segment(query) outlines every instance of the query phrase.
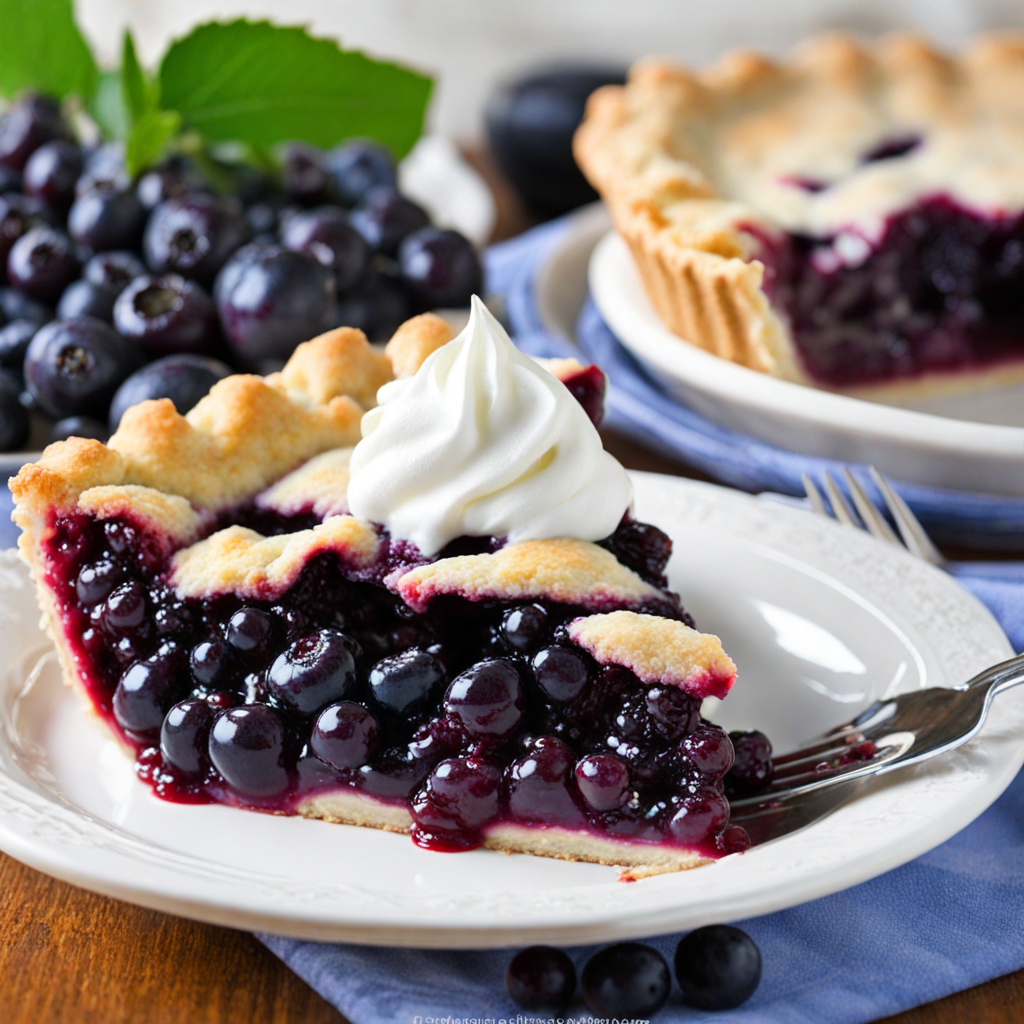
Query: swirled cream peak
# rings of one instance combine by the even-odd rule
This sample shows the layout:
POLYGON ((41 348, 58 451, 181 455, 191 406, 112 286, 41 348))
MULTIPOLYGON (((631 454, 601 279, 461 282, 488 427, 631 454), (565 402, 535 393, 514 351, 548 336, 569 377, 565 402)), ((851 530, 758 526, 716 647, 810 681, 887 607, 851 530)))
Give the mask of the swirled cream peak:
POLYGON ((348 506, 354 516, 384 524, 393 535, 414 542, 425 555, 433 555, 451 540, 464 535, 507 537, 510 542, 566 537, 594 541, 612 534, 632 500, 632 487, 624 468, 604 450, 600 436, 581 406, 560 381, 515 347, 504 330, 480 300, 474 296, 470 320, 460 335, 430 355, 413 377, 384 384, 377 394, 378 406, 362 418, 362 439, 351 455, 348 506))

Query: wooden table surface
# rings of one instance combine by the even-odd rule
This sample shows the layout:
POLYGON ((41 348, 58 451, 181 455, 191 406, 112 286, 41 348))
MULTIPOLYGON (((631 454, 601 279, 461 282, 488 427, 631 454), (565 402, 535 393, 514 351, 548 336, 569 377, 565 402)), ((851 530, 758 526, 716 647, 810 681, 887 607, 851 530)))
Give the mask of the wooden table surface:
MULTIPOLYGON (((344 1024, 345 1019, 248 933, 190 921, 101 896, 50 878, 0 853, 0 1024, 245 1024, 344 1024)), ((1020 1024, 1024 1019, 1024 970, 886 1020, 886 1024, 1020 1024)), ((607 433, 606 446, 629 468, 695 476, 688 469, 607 433)), ((498 237, 512 235, 529 221, 483 156, 472 159, 491 181, 499 200, 498 237)))

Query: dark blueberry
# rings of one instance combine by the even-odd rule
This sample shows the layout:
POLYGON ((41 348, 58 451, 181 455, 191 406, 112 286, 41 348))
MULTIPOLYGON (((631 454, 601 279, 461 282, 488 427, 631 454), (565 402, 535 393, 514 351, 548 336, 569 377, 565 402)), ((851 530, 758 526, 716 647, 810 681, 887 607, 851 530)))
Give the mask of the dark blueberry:
POLYGON ((611 811, 622 807, 629 798, 630 784, 629 770, 625 763, 616 756, 609 754, 596 754, 582 758, 576 765, 575 774, 578 789, 589 806, 599 812, 611 811))
POLYGON ((158 359, 132 374, 119 387, 110 404, 109 422, 112 430, 116 428, 127 409, 143 401, 151 399, 170 398, 179 414, 184 415, 209 392, 213 385, 231 373, 231 369, 219 361, 203 356, 187 354, 178 354, 158 359))
POLYGON ((178 198, 187 194, 208 191, 209 187, 205 177, 193 161, 186 157, 177 156, 149 169, 139 178, 135 191, 137 197, 146 210, 151 210, 166 200, 178 198))
POLYGON ((395 256, 401 241, 413 232, 430 225, 429 216, 422 207, 389 188, 371 189, 351 212, 351 223, 365 239, 372 250, 388 256, 395 256))
POLYGON ((738 825, 728 825, 717 839, 718 848, 725 854, 743 853, 752 846, 751 838, 744 828, 738 825))
POLYGON ((113 711, 116 720, 123 729, 138 734, 153 733, 160 729, 166 712, 175 702, 176 697, 182 688, 183 667, 179 652, 169 647, 130 666, 121 677, 113 697, 113 711))
POLYGON ((350 650, 348 638, 336 630, 325 628, 295 639, 274 661, 267 674, 267 687, 283 704, 300 713, 312 714, 328 704, 344 698, 353 687, 356 677, 355 661, 350 650))
POLYGON ((379 661, 370 672, 369 682, 374 698, 381 707, 400 715, 411 715, 423 709, 432 697, 436 695, 445 679, 444 668, 434 656, 422 650, 412 649, 379 661))
POLYGON ((735 759, 725 778, 726 793, 730 798, 750 795, 766 787, 772 780, 774 772, 772 757, 772 747, 768 737, 758 731, 738 731, 729 734, 735 751, 735 759))
POLYGON ((602 1018, 650 1018, 666 1004, 671 988, 671 975, 667 964, 659 952, 651 947, 637 943, 621 943, 604 948, 590 957, 583 969, 581 977, 581 989, 584 1001, 590 1011, 602 1018))
POLYGON ((76 199, 68 213, 68 230, 77 243, 90 252, 96 253, 112 250, 135 248, 140 240, 145 222, 145 211, 133 193, 111 188, 95 188, 84 193, 76 199))
POLYGON ((47 202, 56 207, 66 207, 73 201, 75 193, 75 186, 83 167, 83 156, 78 146, 65 140, 54 140, 43 145, 33 153, 26 164, 23 174, 23 186, 25 193, 47 202))
POLYGON ((174 705, 167 713, 161 726, 160 741, 161 753, 166 761, 182 772, 195 774, 205 769, 208 762, 208 737, 217 711, 206 700, 199 698, 190 698, 174 705))
POLYGON ((147 605, 143 588, 135 579, 118 585, 108 597, 102 617, 103 625, 112 632, 124 632, 136 629, 140 626, 146 617, 147 605))
POLYGON ((669 685, 653 687, 648 691, 646 698, 646 707, 656 730, 662 735, 672 739, 678 739, 698 728, 700 724, 699 703, 678 687, 669 685))
POLYGON ((98 253, 87 260, 83 267, 82 276, 85 280, 95 284, 108 286, 119 294, 136 278, 146 274, 146 268, 142 261, 135 253, 121 250, 98 253))
POLYGON ((84 565, 79 572, 76 582, 76 593, 79 601, 87 605, 93 605, 105 599, 111 592, 120 580, 122 573, 121 568, 115 563, 105 558, 96 562, 84 565))
MULTIPOLYGON (((0 271, 5 272, 9 253, 15 242, 34 227, 46 225, 46 219, 39 201, 18 193, 8 193, 0 196, 0 271)), ((7 314, 8 319, 14 319, 9 312, 7 314)))
POLYGON ((0 327, 0 366, 21 372, 23 369, 25 356, 32 338, 39 329, 40 324, 32 320, 17 319, 0 327))
POLYGON ((472 295, 482 292, 483 285, 483 269, 475 248, 464 236, 455 231, 427 227, 408 235, 401 243, 398 254, 400 276, 410 293, 422 307, 433 308, 451 307, 456 308, 468 307, 472 295))
POLYGON ((30 425, 28 414, 19 398, 20 388, 16 382, 8 377, 6 369, 0 375, 0 451, 11 451, 23 449, 28 441, 30 425))
POLYGON ((428 780, 423 793, 414 806, 414 815, 420 825, 429 829, 457 829, 475 833, 499 814, 501 770, 481 758, 459 757, 443 761, 435 767, 428 780))
POLYGON ((624 73, 619 69, 581 66, 550 69, 533 73, 497 90, 488 101, 486 116, 489 145, 500 168, 531 207, 543 216, 555 216, 596 199, 596 194, 576 165, 572 150, 572 137, 582 118, 588 95, 601 85, 624 82, 624 73))
POLYGON ((132 186, 124 163, 124 145, 118 142, 107 142, 85 152, 85 168, 76 185, 76 195, 80 196, 98 189, 118 191, 126 191, 132 186))
POLYGON ((95 284, 82 278, 71 283, 62 294, 56 308, 57 317, 61 319, 69 319, 80 316, 89 316, 108 322, 112 321, 114 303, 118 293, 107 285, 95 284))
POLYGON ((210 732, 208 748, 211 761, 225 781, 243 795, 257 797, 273 796, 282 792, 288 786, 288 773, 282 762, 285 736, 284 727, 281 720, 272 708, 257 704, 229 708, 219 713, 210 732))
POLYGON ((246 240, 246 226, 239 210, 229 201, 204 194, 196 194, 163 201, 153 210, 144 234, 143 245, 146 261, 151 271, 156 274, 173 273, 208 284, 212 281, 229 256, 246 240))
POLYGON ((734 749, 728 733, 719 727, 704 721, 694 732, 684 738, 680 745, 681 752, 701 773, 712 778, 721 778, 732 766, 734 758, 734 749))
POLYGON ((331 326, 346 326, 361 329, 371 341, 386 341, 393 335, 399 326, 409 318, 411 309, 407 295, 397 280, 389 274, 371 270, 349 294, 340 298, 331 316, 331 326))
POLYGON ((370 250, 362 235, 351 226, 344 211, 340 208, 328 206, 298 213, 288 219, 281 229, 281 241, 287 248, 308 253, 334 271, 337 292, 346 292, 363 277, 370 263, 370 250))
POLYGON ((360 202, 369 191, 378 187, 397 188, 397 170, 394 158, 390 150, 376 143, 364 140, 355 140, 336 147, 327 156, 327 162, 333 177, 335 190, 346 205, 353 206, 360 202))
POLYGON ((237 664, 233 649, 227 642, 219 639, 215 639, 197 644, 190 653, 190 665, 193 677, 203 686, 222 686, 229 680, 235 669, 237 664))
POLYGON ((367 763, 376 746, 379 726, 372 714, 362 705, 349 701, 343 701, 327 707, 320 713, 311 735, 310 744, 313 753, 321 760, 339 770, 356 768, 367 763))
POLYGON ((47 97, 37 96, 28 96, 15 103, 0 119, 0 162, 18 171, 22 170, 31 155, 42 145, 52 140, 69 138, 70 134, 66 125, 61 117, 59 108, 55 101, 47 97))
POLYGON ((583 818, 572 798, 569 787, 574 758, 568 747, 557 738, 545 736, 535 741, 529 753, 512 763, 508 772, 509 810, 519 821, 575 827, 583 823, 583 818))
POLYGON ((70 239, 62 232, 47 226, 40 226, 31 229, 17 240, 11 248, 7 258, 7 275, 11 284, 30 297, 42 302, 52 303, 57 301, 66 287, 78 276, 80 264, 70 239))
POLYGON ((620 563, 633 570, 642 577, 658 586, 665 586, 664 570, 672 553, 672 541, 664 532, 649 524, 633 521, 621 523, 613 535, 604 544, 616 557, 620 563))
POLYGON ((335 286, 332 272, 311 255, 275 247, 247 247, 235 255, 224 267, 217 279, 214 294, 223 332, 233 352, 245 366, 256 367, 267 361, 288 359, 298 344, 327 330, 335 302, 335 286))
POLYGON ((22 179, 19 172, 5 164, 0 164, 0 194, 12 192, 20 192, 22 187, 22 179))
POLYGON ((12 322, 16 320, 27 320, 41 326, 54 319, 54 310, 49 306, 31 298, 15 288, 5 287, 0 289, 0 309, 8 322, 12 322))
POLYGON ((563 702, 571 701, 581 694, 587 683, 589 675, 589 666, 586 657, 579 651, 569 647, 553 646, 542 650, 534 658, 532 664, 534 676, 541 689, 554 701, 563 702))
POLYGON ((544 1011, 559 1016, 570 1004, 576 989, 576 972, 572 961, 564 951, 551 947, 538 945, 526 948, 517 953, 510 962, 506 971, 506 987, 509 995, 516 1004, 527 1010, 544 1011))
POLYGON ((445 694, 444 706, 447 713, 460 721, 466 730, 474 737, 503 738, 512 732, 521 720, 523 712, 523 694, 518 671, 510 662, 499 659, 491 659, 476 663, 454 679, 445 694))
POLYGON ((413 757, 426 763, 435 764, 444 759, 455 755, 467 745, 467 735, 460 722, 444 717, 439 717, 424 723, 414 733, 408 749, 413 757))
POLYGON ((226 639, 235 649, 247 654, 255 654, 264 653, 272 637, 273 625, 271 618, 265 611, 251 607, 243 607, 233 614, 227 625, 226 639))
POLYGON ((66 440, 71 437, 76 437, 97 440, 105 444, 109 439, 110 433, 106 425, 95 419, 83 416, 71 416, 58 420, 50 430, 49 439, 50 443, 66 440))
POLYGON ((669 831, 675 839, 684 844, 697 844, 710 841, 727 825, 729 817, 729 806, 725 797, 709 787, 701 787, 695 792, 685 796, 676 812, 669 823, 669 831))
POLYGON ((268 237, 276 241, 278 222, 278 208, 271 202, 257 202, 245 211, 245 219, 250 234, 254 241, 258 241, 262 238, 268 237))
POLYGON ((28 390, 44 411, 57 418, 74 415, 105 416, 111 399, 121 382, 138 366, 139 358, 136 349, 107 324, 91 318, 83 317, 65 321, 55 321, 41 328, 32 339, 25 358, 25 374, 28 390))
POLYGON ((543 636, 548 616, 543 606, 536 604, 529 604, 506 611, 503 616, 502 632, 506 640, 516 649, 524 651, 529 650, 543 636))
POLYGON ((710 1010, 733 1009, 749 999, 759 985, 762 968, 761 954, 753 940, 743 930, 727 925, 711 925, 694 930, 682 938, 676 948, 674 962, 676 977, 686 1003, 700 1009, 710 1010))
POLYGON ((200 285, 175 274, 166 274, 158 277, 145 276, 137 278, 117 297, 113 313, 113 322, 119 333, 135 341, 151 357, 183 353, 201 353, 208 350, 217 336, 217 315, 212 299, 200 285))
POLYGON ((282 183, 286 192, 293 200, 306 205, 312 205, 324 202, 327 198, 332 183, 323 152, 315 147, 303 142, 292 142, 284 148, 282 163, 282 183))

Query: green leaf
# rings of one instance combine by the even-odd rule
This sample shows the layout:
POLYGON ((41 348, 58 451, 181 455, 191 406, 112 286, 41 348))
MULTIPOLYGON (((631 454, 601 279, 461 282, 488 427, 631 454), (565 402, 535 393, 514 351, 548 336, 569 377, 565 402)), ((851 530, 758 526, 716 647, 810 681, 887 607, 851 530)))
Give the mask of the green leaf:
POLYGON ((125 161, 128 172, 133 178, 146 168, 159 161, 166 153, 170 144, 180 131, 182 123, 181 116, 177 111, 151 110, 145 114, 134 123, 126 144, 125 161))
POLYGON ((31 89, 61 98, 76 94, 84 100, 91 99, 98 81, 98 71, 92 54, 74 21, 71 0, 0 0, 0 94, 10 96, 24 89, 31 89))
POLYGON ((341 50, 333 41, 314 38, 302 27, 276 27, 268 22, 205 23, 169 47, 158 73, 161 106, 179 111, 185 123, 210 140, 237 140, 265 148, 286 140, 301 139, 326 148, 349 136, 373 137, 391 147, 399 158, 409 150, 420 135, 432 85, 430 78, 397 65, 373 60, 360 53, 341 50))
POLYGON ((123 87, 120 73, 115 71, 106 71, 101 73, 89 107, 90 112, 106 138, 121 141, 126 140, 130 131, 129 115, 125 107, 123 87))
POLYGON ((132 122, 139 120, 156 107, 155 99, 152 87, 147 83, 145 75, 137 59, 133 38, 129 30, 125 30, 122 49, 121 84, 124 105, 132 122))

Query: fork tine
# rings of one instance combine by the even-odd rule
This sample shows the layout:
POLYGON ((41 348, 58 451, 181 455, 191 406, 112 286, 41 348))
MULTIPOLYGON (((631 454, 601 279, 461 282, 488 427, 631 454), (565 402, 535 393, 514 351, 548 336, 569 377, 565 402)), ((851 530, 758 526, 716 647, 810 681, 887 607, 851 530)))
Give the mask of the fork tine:
POLYGON ((857 529, 861 528, 855 517, 853 512, 829 471, 825 469, 824 474, 825 489, 836 519, 843 524, 857 529))
POLYGON ((894 490, 886 479, 872 465, 869 472, 897 526, 907 548, 917 556, 936 566, 942 566, 945 560, 933 543, 915 516, 898 493, 894 490))
POLYGON ((868 531, 877 539, 902 547, 901 543, 885 519, 869 499, 861 486, 848 467, 844 467, 843 471, 849 492, 855 506, 868 531))
POLYGON ((810 502, 813 512, 831 519, 830 514, 819 489, 811 477, 806 473, 802 475, 802 481, 805 491, 807 497, 810 502))

